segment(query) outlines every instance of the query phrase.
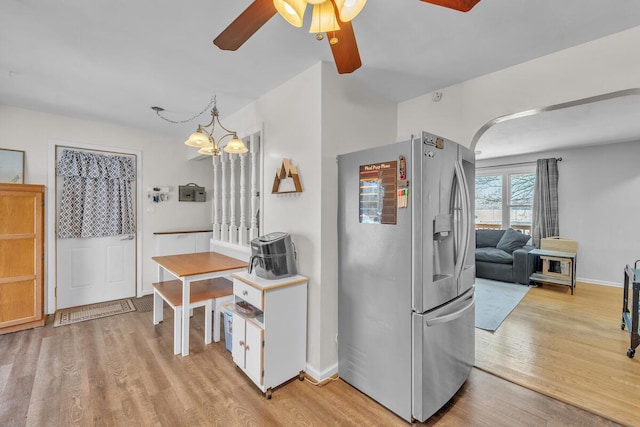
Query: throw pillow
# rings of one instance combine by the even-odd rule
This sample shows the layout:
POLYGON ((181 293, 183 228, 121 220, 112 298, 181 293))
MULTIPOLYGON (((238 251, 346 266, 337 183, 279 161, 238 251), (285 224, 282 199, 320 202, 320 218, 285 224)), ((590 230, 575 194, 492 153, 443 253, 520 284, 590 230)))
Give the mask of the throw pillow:
POLYGON ((501 249, 511 254, 515 250, 523 247, 528 240, 529 240, 530 236, 524 234, 513 229, 509 228, 504 234, 496 246, 496 248, 501 249))

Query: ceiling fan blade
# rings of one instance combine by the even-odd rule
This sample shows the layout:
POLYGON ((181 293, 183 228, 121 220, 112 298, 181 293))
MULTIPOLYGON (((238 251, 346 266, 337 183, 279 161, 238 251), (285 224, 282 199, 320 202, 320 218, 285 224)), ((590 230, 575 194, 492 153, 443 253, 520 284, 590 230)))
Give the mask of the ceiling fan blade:
POLYGON ((467 12, 473 8, 480 0, 421 0, 424 2, 430 3, 441 6, 453 9, 464 12, 467 12))
POLYGON ((362 65, 356 40, 354 32, 350 21, 348 22, 340 22, 340 30, 326 34, 327 38, 329 41, 336 66, 339 74, 343 74, 350 73, 358 69, 362 65), (331 44, 331 38, 337 38, 338 42, 334 44, 331 44))
POLYGON ((227 28, 214 39, 213 43, 221 49, 226 50, 236 50, 241 46, 271 18, 277 11, 272 0, 255 0, 252 4, 239 15, 227 28))

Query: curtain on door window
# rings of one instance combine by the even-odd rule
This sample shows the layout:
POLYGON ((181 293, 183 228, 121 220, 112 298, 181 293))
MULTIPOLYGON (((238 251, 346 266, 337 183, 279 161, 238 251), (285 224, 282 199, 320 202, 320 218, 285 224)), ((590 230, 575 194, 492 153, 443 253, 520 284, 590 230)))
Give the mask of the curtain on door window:
POLYGON ((132 158, 128 157, 69 150, 64 149, 58 162, 57 175, 64 178, 58 223, 58 238, 64 238, 116 236, 135 233, 135 219, 131 186, 131 181, 135 179, 135 172, 132 158))
POLYGON ((540 239, 559 235, 558 193, 558 180, 559 176, 558 172, 557 159, 553 158, 537 160, 536 177, 534 189, 533 214, 532 223, 532 232, 533 242, 536 247, 540 247, 540 239))

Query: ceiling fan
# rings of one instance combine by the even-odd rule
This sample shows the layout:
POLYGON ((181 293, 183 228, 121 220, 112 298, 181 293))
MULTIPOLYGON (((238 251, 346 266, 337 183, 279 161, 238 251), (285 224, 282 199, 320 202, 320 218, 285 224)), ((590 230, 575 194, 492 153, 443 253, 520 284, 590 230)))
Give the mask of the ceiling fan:
MULTIPOLYGON (((214 39, 213 43, 221 49, 226 50, 236 50, 241 46, 271 18, 278 12, 291 24, 300 27, 307 4, 313 5, 313 14, 310 32, 316 33, 318 41, 324 38, 324 32, 327 36, 337 69, 340 74, 351 73, 362 66, 354 32, 350 21, 358 14, 367 0, 255 0, 233 22, 214 39)), ((421 0, 421 1, 465 12, 470 10, 481 0, 421 0)))

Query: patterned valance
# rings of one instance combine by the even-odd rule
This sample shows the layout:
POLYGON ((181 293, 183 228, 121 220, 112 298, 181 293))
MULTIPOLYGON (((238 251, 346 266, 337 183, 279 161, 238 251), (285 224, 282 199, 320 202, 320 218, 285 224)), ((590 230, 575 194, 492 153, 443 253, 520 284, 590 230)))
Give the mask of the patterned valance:
POLYGON ((120 156, 99 154, 87 152, 69 150, 65 149, 62 153, 59 160, 58 165, 57 175, 64 177, 78 177, 96 179, 118 179, 127 181, 131 181, 135 179, 135 173, 132 158, 120 156))
POLYGON ((131 181, 135 179, 134 163, 131 157, 108 155, 64 149, 59 159, 57 175, 64 178, 62 197, 60 203, 58 226, 58 237, 64 238, 116 236, 135 233, 135 217, 131 187, 131 181))

